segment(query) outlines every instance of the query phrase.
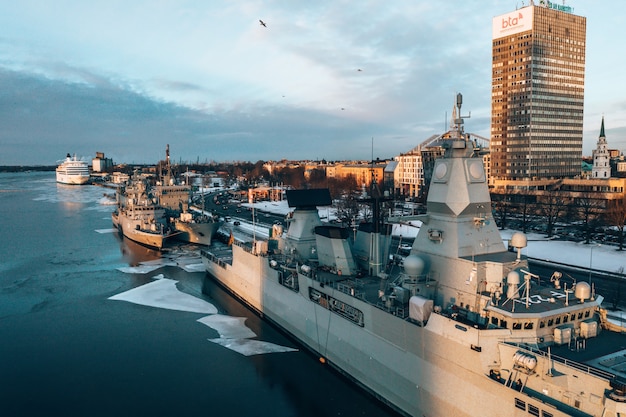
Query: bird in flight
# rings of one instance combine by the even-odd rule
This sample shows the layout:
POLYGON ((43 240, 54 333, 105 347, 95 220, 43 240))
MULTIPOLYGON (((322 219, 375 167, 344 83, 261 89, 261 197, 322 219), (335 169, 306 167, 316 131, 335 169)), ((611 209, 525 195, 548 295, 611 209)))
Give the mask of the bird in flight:
POLYGON ((266 23, 264 21, 260 20, 259 19, 260 25, 264 26, 262 27, 267 27, 266 23))

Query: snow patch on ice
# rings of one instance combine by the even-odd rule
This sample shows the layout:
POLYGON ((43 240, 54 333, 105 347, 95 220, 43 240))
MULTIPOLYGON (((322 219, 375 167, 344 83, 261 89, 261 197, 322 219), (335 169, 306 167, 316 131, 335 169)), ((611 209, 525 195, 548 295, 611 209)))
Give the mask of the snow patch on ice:
POLYGON ((197 321, 212 328, 220 334, 220 338, 231 339, 243 339, 256 337, 256 334, 244 324, 246 319, 245 317, 236 317, 217 314, 215 315, 207 316, 200 319, 197 321))
POLYGON ((114 296, 108 298, 111 300, 119 300, 147 306, 173 310, 207 314, 213 314, 217 313, 217 308, 212 304, 206 301, 180 291, 176 286, 177 281, 164 278, 160 278, 152 282, 145 284, 114 296))
POLYGON ((101 234, 110 233, 114 233, 118 232, 118 229, 114 228, 111 228, 107 229, 97 229, 95 230, 96 232, 101 234))
POLYGON ((274 344, 273 343, 247 339, 230 339, 221 338, 217 339, 210 339, 208 340, 241 354, 245 356, 250 356, 260 354, 288 352, 298 351, 296 349, 274 344))

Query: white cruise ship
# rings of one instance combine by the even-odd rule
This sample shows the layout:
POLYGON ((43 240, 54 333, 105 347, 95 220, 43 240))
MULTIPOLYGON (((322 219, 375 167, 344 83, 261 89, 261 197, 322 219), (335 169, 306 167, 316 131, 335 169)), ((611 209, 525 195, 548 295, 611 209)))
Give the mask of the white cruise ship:
POLYGON ((77 158, 76 155, 72 156, 68 153, 66 157, 56 169, 56 182, 64 184, 79 185, 86 184, 89 180, 90 177, 88 163, 77 158))

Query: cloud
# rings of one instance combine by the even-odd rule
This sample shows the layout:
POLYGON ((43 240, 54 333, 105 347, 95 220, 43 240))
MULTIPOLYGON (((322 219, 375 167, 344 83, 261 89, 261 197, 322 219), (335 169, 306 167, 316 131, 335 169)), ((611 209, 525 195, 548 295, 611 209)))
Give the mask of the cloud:
MULTIPOLYGON (((19 164, 53 164, 68 151, 90 159, 99 150, 116 162, 137 163, 153 163, 161 159, 166 145, 170 143, 174 160, 193 161, 217 160, 300 159, 314 159, 369 158, 371 138, 403 137, 397 142, 397 153, 416 145, 417 137, 412 137, 405 131, 390 128, 382 121, 359 120, 360 115, 349 108, 342 110, 338 107, 329 111, 256 103, 249 103, 236 109, 216 109, 194 110, 176 104, 159 101, 95 76, 96 83, 84 82, 90 79, 85 72, 81 77, 83 82, 70 82, 55 80, 39 75, 0 70, 0 88, 4 92, 0 98, 0 165, 19 164)), ((192 84, 174 84, 169 85, 184 89, 195 88, 192 84)), ((385 151, 376 155, 383 157, 392 156, 385 147, 385 151)))
MULTIPOLYGON (((100 150, 117 162, 153 163, 161 159, 166 143, 171 144, 173 160, 346 159, 369 159, 373 137, 375 157, 391 157, 414 147, 430 136, 447 130, 456 92, 464 93, 463 115, 473 114, 466 122, 466 131, 489 137, 491 86, 491 17, 511 10, 496 0, 462 2, 453 6, 430 2, 392 3, 375 0, 364 3, 345 2, 283 3, 250 2, 148 3, 94 2, 35 7, 28 0, 0 5, 0 24, 4 28, 0 44, 0 164, 51 164, 68 151, 89 158, 100 150), (269 25, 266 29, 258 24, 260 17, 269 25)), ((621 37, 602 32, 602 16, 615 19, 611 6, 596 5, 588 10, 588 51, 584 142, 586 155, 595 144, 601 114, 607 114, 607 133, 626 124, 619 110, 622 93, 612 86, 620 80, 621 54, 600 54, 621 37)))

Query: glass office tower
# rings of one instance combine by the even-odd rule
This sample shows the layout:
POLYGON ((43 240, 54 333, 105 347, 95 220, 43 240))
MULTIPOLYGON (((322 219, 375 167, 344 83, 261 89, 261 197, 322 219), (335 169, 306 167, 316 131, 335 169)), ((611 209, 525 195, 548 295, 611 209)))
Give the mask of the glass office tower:
POLYGON ((494 178, 505 179, 562 178, 580 175, 581 169, 583 122, 586 29, 586 18, 574 15, 571 8, 542 0, 539 5, 530 5, 493 19, 491 155, 491 173, 494 178))

